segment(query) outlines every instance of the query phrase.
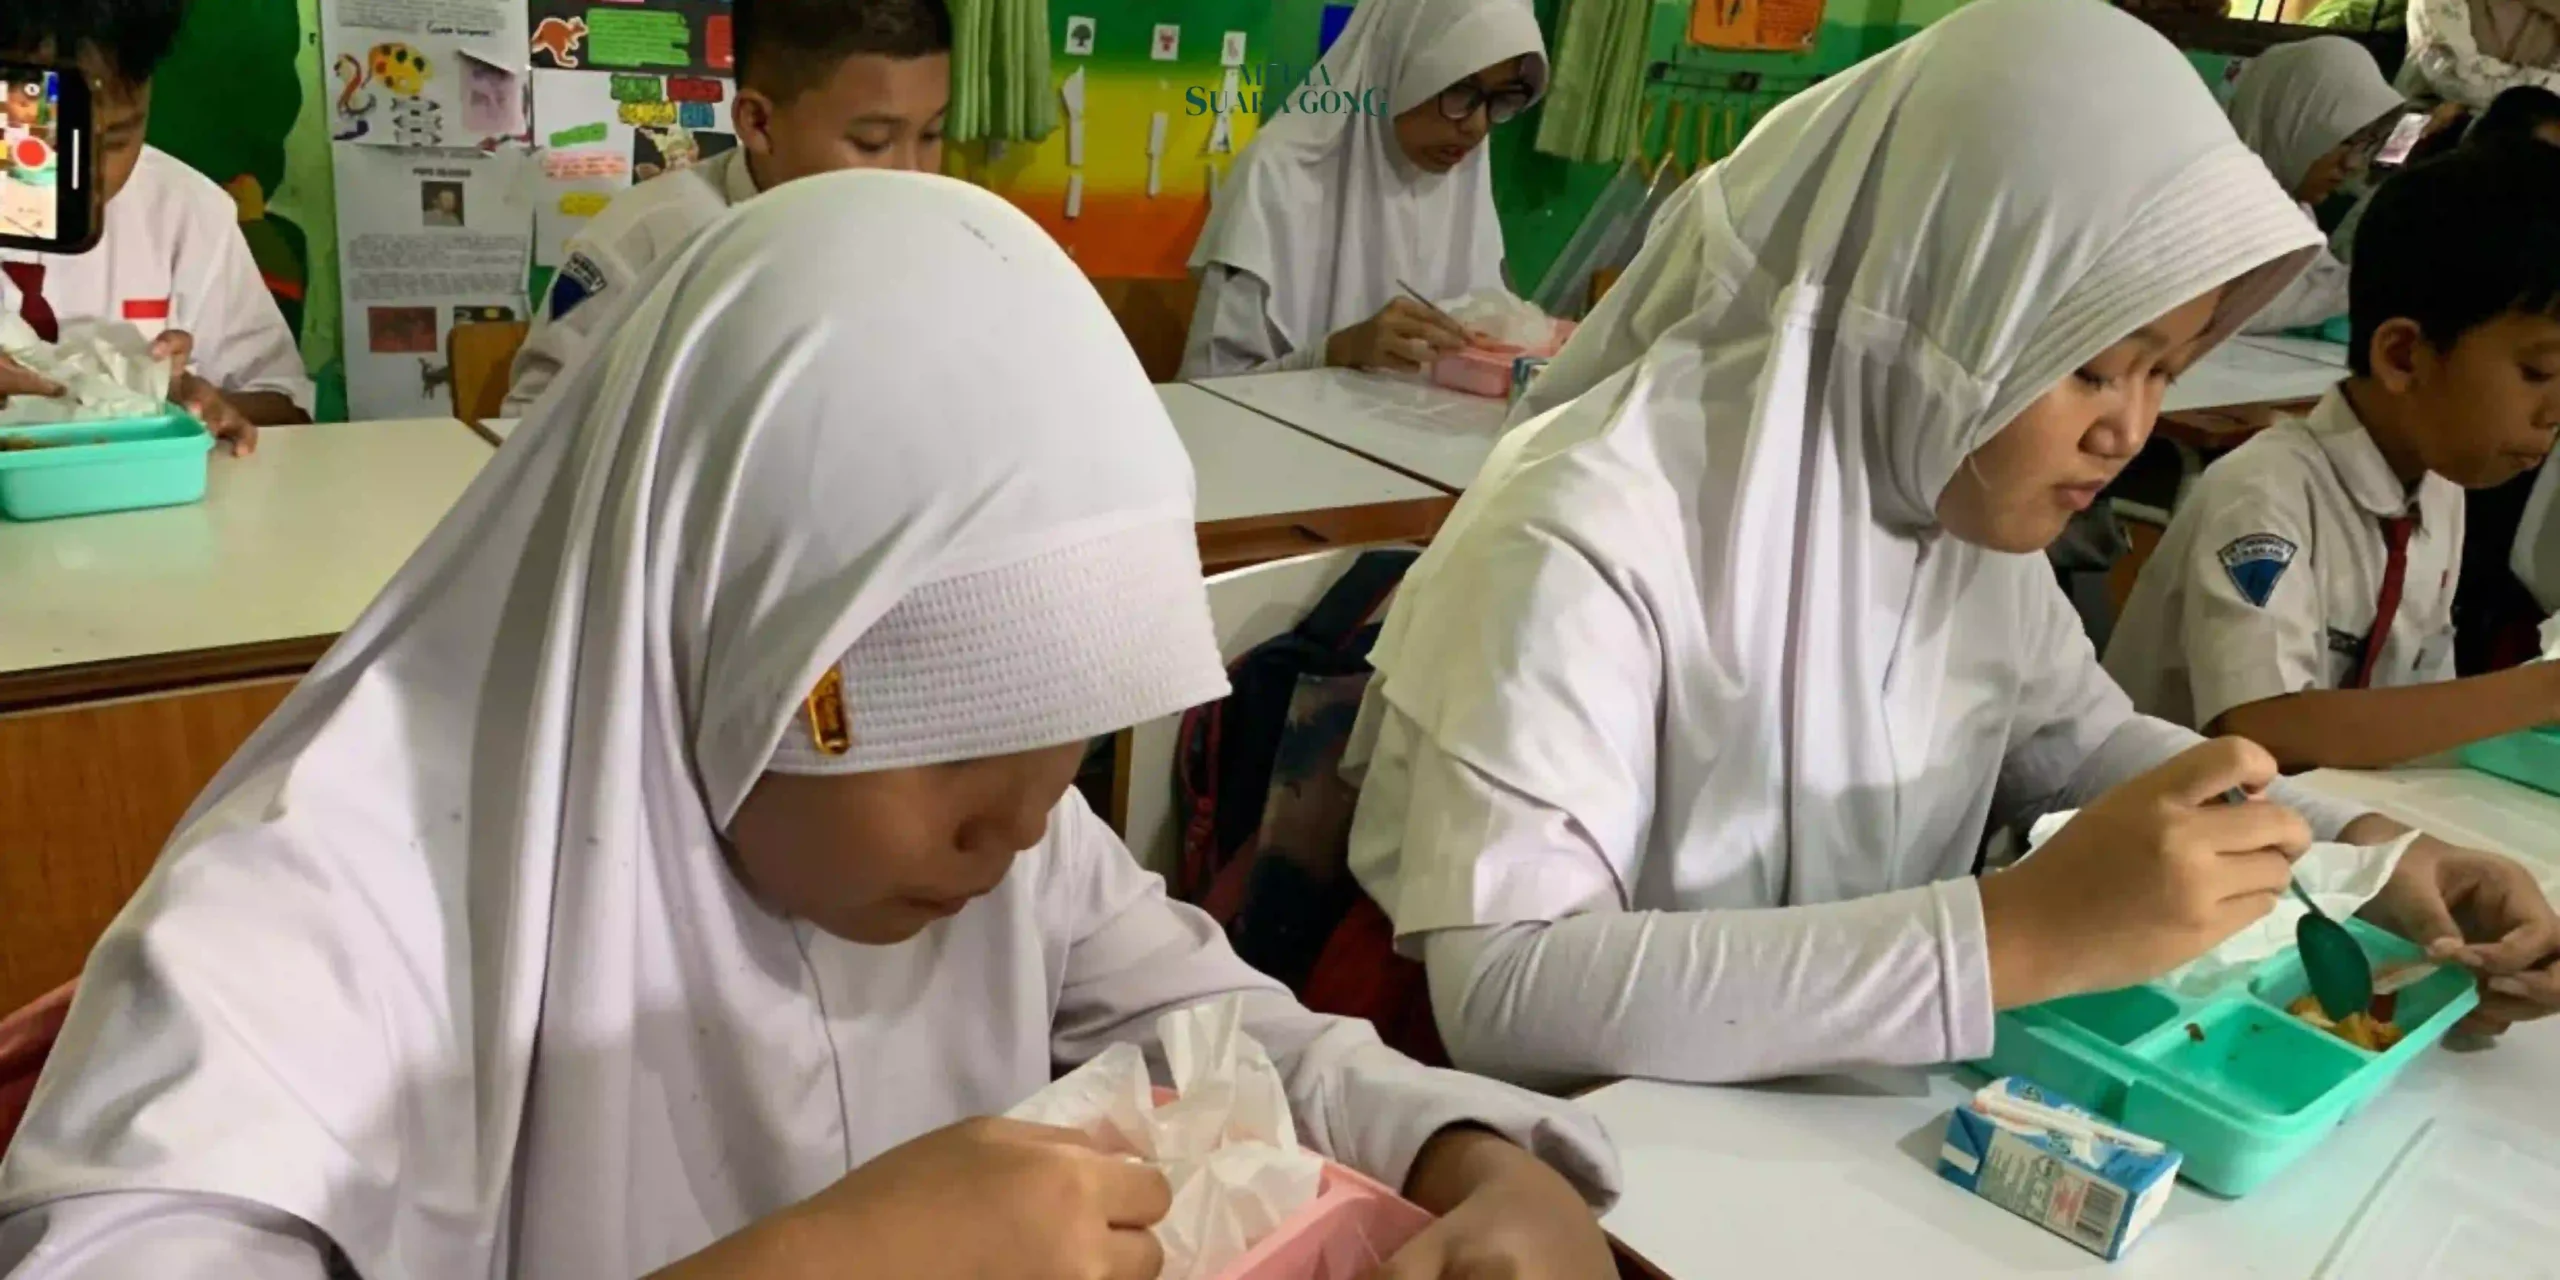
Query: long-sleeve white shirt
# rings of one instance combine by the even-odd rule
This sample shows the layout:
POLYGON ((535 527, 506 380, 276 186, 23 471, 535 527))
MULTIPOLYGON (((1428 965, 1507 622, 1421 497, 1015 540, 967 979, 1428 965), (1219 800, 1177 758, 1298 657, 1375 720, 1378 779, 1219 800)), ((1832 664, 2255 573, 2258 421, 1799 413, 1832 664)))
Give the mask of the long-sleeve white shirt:
POLYGON ((1323 367, 1326 350, 1322 341, 1294 350, 1268 317, 1269 286, 1254 274, 1213 262, 1201 268, 1197 298, 1179 374, 1183 379, 1323 367))
MULTIPOLYGON (((873 1139, 847 1155, 857 1167, 906 1136, 1009 1105, 1046 1081, 1050 1062, 1078 1064, 1118 1040, 1143 1044, 1162 1073, 1154 1021, 1170 1010, 1241 992, 1248 1005, 1248 1029, 1280 1066, 1302 1139, 1316 1150, 1393 1186, 1402 1184, 1423 1144, 1450 1124, 1471 1123, 1493 1129, 1559 1167, 1597 1203, 1608 1203, 1618 1186, 1614 1155, 1596 1123, 1571 1103, 1540 1098, 1482 1078, 1423 1067, 1380 1044, 1368 1024, 1312 1013, 1234 956, 1218 927, 1198 910, 1165 898, 1160 880, 1140 868, 1115 836, 1073 793, 1053 814, 1048 838, 1021 857, 1006 884, 925 939, 877 951, 880 991, 834 992, 821 1015, 841 1025, 839 1044, 875 1046, 878 1060, 845 1064, 870 1082, 846 1103, 869 1118, 848 1127, 873 1139), (1046 1029, 1006 1026, 1027 997, 1046 1029), (1003 1046, 1025 1040, 1037 1048, 1033 1070, 1003 1046), (885 1000, 902 975, 924 983, 903 1000, 885 1000)), ((334 1280, 334 1248, 317 1228, 263 1205, 201 1194, 121 1191, 44 1200, 0 1220, 0 1275, 13 1280, 193 1280, 334 1280)))

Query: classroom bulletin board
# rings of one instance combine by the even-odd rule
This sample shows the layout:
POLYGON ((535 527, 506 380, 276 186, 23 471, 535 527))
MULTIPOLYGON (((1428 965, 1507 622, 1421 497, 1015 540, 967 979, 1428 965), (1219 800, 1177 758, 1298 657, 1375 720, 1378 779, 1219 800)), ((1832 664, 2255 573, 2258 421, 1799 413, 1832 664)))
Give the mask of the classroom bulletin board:
POLYGON ((1257 94, 1282 95, 1311 63, 1315 3, 1305 3, 1308 46, 1286 55, 1274 49, 1272 17, 1282 6, 1263 0, 1050 0, 1052 76, 1062 101, 1059 129, 1039 143, 974 146, 954 161, 955 171, 1002 194, 1043 225, 1091 277, 1172 279, 1187 275, 1187 257, 1208 212, 1211 192, 1256 128, 1257 94), (1231 72, 1240 98, 1226 96, 1231 72))

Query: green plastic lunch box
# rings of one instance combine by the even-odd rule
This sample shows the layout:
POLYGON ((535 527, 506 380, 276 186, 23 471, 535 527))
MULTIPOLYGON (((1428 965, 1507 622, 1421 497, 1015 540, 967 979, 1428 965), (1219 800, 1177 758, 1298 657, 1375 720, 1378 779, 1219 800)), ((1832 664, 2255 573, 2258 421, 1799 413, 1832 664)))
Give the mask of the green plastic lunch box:
MULTIPOLYGON (((2289 947, 2214 996, 2194 1000, 2158 983, 2067 998, 1998 1015, 1993 1053, 1978 1066, 1992 1075, 2028 1078, 2124 1128, 2166 1144, 2183 1154, 2182 1176, 2206 1190, 2232 1198, 2247 1194, 2312 1150, 2438 1042, 2480 1000, 2471 974, 2450 965, 2397 992, 2393 1020, 2405 1036, 2385 1053, 2368 1052, 2292 1016, 2285 1007, 2309 991, 2298 955, 2289 947)), ((2423 949, 2358 920, 2345 921, 2377 969, 2424 960, 2423 949)))
POLYGON ((172 405, 158 416, 22 427, 0 427, 0 518, 29 521, 192 503, 204 498, 212 435, 197 419, 172 405))
POLYGON ((2471 744, 2460 752, 2460 758, 2468 767, 2525 785, 2548 794, 2560 795, 2560 726, 2545 726, 2471 744))

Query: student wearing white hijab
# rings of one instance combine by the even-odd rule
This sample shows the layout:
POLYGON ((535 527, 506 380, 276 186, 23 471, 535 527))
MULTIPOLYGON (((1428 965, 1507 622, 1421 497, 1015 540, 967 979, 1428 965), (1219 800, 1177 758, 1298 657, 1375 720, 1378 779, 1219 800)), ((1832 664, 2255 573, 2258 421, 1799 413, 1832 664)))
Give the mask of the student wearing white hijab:
MULTIPOLYGON (((2233 90, 2228 113, 2241 141, 2262 158, 2273 175, 2307 214, 2362 173, 2383 136, 2407 105, 2363 46, 2341 36, 2321 36, 2274 46, 2250 61, 2233 90)), ((2347 312, 2348 270, 2341 258, 2324 248, 2289 287, 2244 326, 2246 331, 2264 333, 2323 323, 2347 312)))
POLYGON ((1219 695, 1182 447, 1092 289, 1030 220, 974 187, 917 174, 817 176, 761 197, 670 260, 605 357, 573 371, 427 544, 198 801, 138 895, 103 938, 0 1178, 0 1272, 15 1278, 587 1277, 1009 1276, 1154 1277, 1163 1178, 1046 1128, 988 1120, 1112 1041, 1147 1041, 1164 1010, 1239 992, 1311 1144, 1447 1213, 1395 1273, 1420 1278, 1497 1259, 1541 1277, 1607 1266, 1606 1246, 1579 1194, 1530 1148, 1605 1199, 1615 1174, 1604 1136, 1571 1106, 1410 1063, 1357 1023, 1314 1015, 1237 961, 1206 917, 1169 901, 1067 785, 1090 736, 1219 695), (986 378, 989 353, 1032 366, 986 378))
MULTIPOLYGON (((1863 1063, 1933 1064, 1987 1053, 1995 1010, 2157 976, 2266 912, 2312 833, 2372 838, 2399 827, 2278 782, 2265 752, 2139 717, 2105 675, 2040 550, 2143 444, 2165 382, 2229 333, 2295 269, 2318 235, 2234 135, 2178 52, 2132 17, 2088 0, 1978 0, 1913 39, 1786 104, 1668 206, 1630 271, 1537 384, 1526 412, 1403 585, 1385 626, 1350 760, 1366 769, 1350 847, 1353 869, 1426 967, 1442 1037, 1462 1067, 1539 1083, 1609 1075, 1733 1082, 1863 1063), (2081 816, 2014 871, 1971 877, 1987 831, 2076 805, 2081 816), (2231 787, 2273 790, 2268 801, 2216 804, 2231 787)), ((2462 873, 2503 862, 2422 840, 2374 911, 2416 937, 2452 936, 2462 873)))
POLYGON ((1549 62, 1528 0, 1362 0, 1318 66, 1258 132, 1214 197, 1212 211, 1189 260, 1200 286, 1181 371, 1187 377, 1332 366, 1412 370, 1465 341, 1465 334, 1406 293, 1407 285, 1433 303, 1504 284, 1504 248, 1484 142, 1491 129, 1525 112, 1545 91, 1549 62))

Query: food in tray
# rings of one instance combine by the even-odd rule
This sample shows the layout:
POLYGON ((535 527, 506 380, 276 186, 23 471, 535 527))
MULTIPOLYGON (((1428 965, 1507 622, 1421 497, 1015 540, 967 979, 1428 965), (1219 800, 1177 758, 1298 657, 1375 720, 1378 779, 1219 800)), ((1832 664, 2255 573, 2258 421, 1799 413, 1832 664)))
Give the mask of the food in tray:
POLYGON ((58 442, 34 440, 18 436, 0 435, 0 452, 19 452, 58 446, 58 442))
POLYGON ((2313 995, 2305 994, 2288 1005, 2287 1012, 2314 1027, 2371 1052, 2385 1052, 2399 1043, 2406 1033, 2396 1022, 2398 991, 2435 972, 2436 965, 2422 963, 2392 966, 2377 973, 2374 984, 2376 994, 2370 1008, 2341 1020, 2329 1020, 2313 995))

